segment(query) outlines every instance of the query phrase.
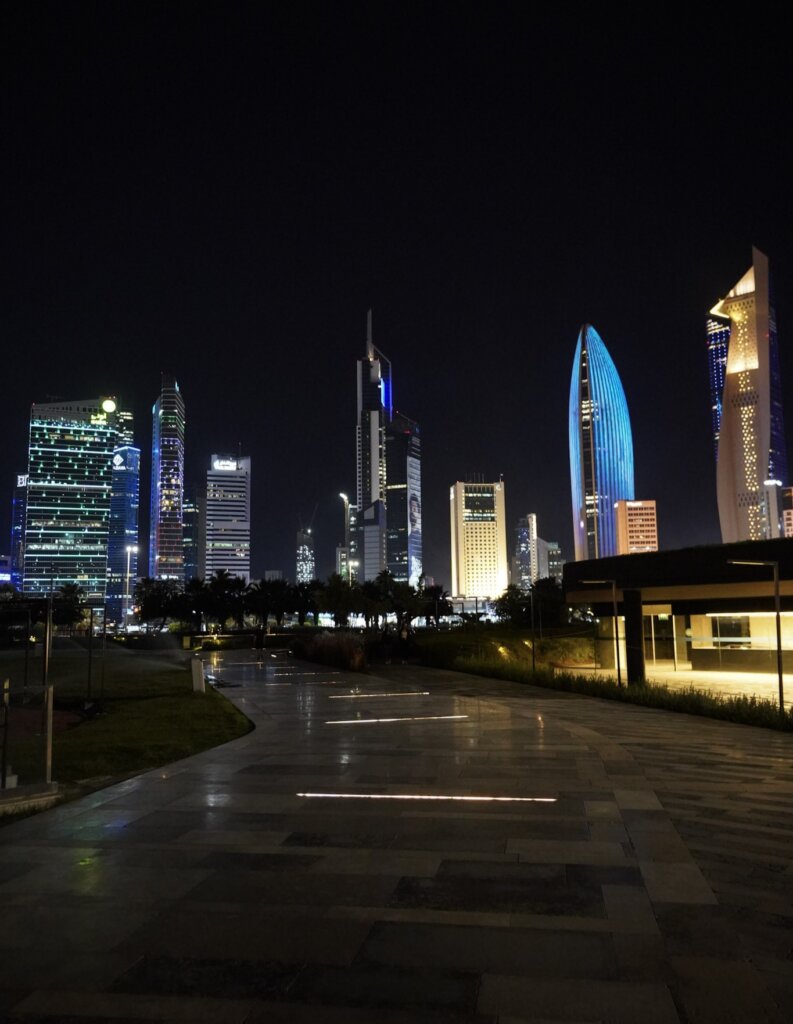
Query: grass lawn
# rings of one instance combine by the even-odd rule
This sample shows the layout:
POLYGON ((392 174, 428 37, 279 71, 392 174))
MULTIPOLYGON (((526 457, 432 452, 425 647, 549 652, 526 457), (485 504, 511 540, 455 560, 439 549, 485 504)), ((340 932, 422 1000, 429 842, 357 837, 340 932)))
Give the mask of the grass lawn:
MULTIPOLYGON (((193 693, 187 657, 176 652, 131 652, 108 644, 103 672, 98 651, 93 656, 91 696, 102 711, 92 717, 86 715, 88 653, 74 644, 64 649, 55 648, 50 665, 55 698, 55 725, 53 739, 52 776, 71 796, 171 762, 242 736, 252 728, 250 721, 221 694, 208 686, 206 694, 193 693)), ((32 697, 29 705, 12 704, 10 711, 9 761, 21 784, 42 782, 43 743, 41 733, 41 655, 28 663, 32 697)), ((0 678, 10 678, 14 692, 20 692, 24 662, 20 654, 0 653, 0 678)))

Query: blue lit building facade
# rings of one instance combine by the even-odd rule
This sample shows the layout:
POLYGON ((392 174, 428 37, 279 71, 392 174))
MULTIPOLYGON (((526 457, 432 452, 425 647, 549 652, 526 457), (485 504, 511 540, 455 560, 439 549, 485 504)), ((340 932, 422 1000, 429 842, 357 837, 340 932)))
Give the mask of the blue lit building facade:
POLYGON ((730 333, 729 326, 719 321, 709 318, 707 324, 708 376, 710 391, 712 425, 714 448, 714 457, 718 460, 718 445, 721 423, 724 382, 730 333))
POLYGON ((185 441, 185 404, 177 382, 172 376, 162 374, 161 394, 153 406, 151 495, 149 555, 149 575, 153 578, 175 579, 182 583, 184 575, 183 509, 185 441))
POLYGON ((22 592, 23 586, 25 524, 27 501, 27 473, 17 475, 17 482, 13 492, 11 524, 10 569, 11 582, 17 591, 22 592))
POLYGON ((601 338, 591 325, 585 323, 580 330, 574 360, 569 399, 569 443, 573 523, 576 560, 608 557, 617 553, 614 505, 618 499, 634 499, 634 464, 632 434, 627 402, 618 372, 601 338))
POLYGON ((113 452, 108 554, 107 617, 109 622, 127 626, 131 607, 131 596, 137 578, 138 568, 138 525, 140 482, 140 449, 130 444, 123 444, 113 452))
POLYGON ((120 441, 115 399, 101 399, 37 404, 32 405, 29 437, 27 503, 25 522, 23 591, 26 596, 45 595, 67 583, 82 586, 86 600, 105 600, 107 580, 108 536, 111 503, 113 454, 120 441))

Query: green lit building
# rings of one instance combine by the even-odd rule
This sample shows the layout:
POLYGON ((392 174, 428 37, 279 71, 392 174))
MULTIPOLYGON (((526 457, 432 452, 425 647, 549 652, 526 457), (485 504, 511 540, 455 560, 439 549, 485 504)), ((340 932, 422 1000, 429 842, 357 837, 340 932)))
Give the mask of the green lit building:
POLYGON ((97 398, 65 402, 37 403, 32 406, 29 438, 27 499, 25 530, 23 592, 30 596, 47 593, 65 584, 76 584, 82 587, 88 600, 105 600, 108 564, 108 540, 113 472, 113 455, 124 432, 114 398, 97 398))

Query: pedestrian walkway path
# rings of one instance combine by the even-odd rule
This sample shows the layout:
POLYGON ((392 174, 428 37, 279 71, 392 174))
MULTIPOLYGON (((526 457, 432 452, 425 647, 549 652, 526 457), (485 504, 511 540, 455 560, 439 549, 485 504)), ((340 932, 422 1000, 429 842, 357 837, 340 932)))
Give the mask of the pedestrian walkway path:
POLYGON ((281 1024, 402 1024, 437 1020, 483 1024, 601 1021, 628 1024, 788 1022, 793 1006, 790 927, 793 916, 793 736, 411 666, 361 676, 270 658, 257 662, 244 656, 223 665, 224 692, 252 718, 257 728, 241 739, 0 830, 0 1019, 19 1024, 61 1021, 197 1021, 281 1024))

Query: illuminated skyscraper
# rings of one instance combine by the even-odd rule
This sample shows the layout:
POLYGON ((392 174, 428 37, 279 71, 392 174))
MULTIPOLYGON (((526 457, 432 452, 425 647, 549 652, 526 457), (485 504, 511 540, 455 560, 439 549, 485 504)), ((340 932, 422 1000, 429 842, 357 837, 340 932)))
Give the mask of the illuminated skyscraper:
POLYGON ((621 499, 634 499, 634 465, 631 426, 625 394, 616 368, 601 338, 592 325, 584 324, 580 331, 575 353, 569 400, 569 439, 572 507, 576 560, 605 557, 617 554, 614 509, 614 503, 621 499))
POLYGON ((13 492, 11 526, 10 568, 11 582, 18 591, 22 592, 24 560, 25 524, 27 497, 27 473, 17 475, 17 482, 13 492))
POLYGON ((184 559, 184 577, 185 583, 195 578, 203 578, 205 558, 205 517, 206 491, 204 487, 200 492, 194 488, 189 493, 185 492, 183 503, 183 537, 184 559))
POLYGON ((418 425, 396 411, 386 431, 386 480, 387 567, 396 580, 417 587, 423 570, 422 528, 421 457, 421 443, 418 425))
POLYGON ((393 410, 392 370, 390 361, 374 346, 372 338, 372 310, 367 315, 366 357, 357 361, 356 503, 349 506, 350 536, 348 563, 352 579, 372 580, 387 567, 398 580, 417 585, 422 572, 423 555, 422 534, 421 454, 419 427, 415 422, 393 410))
POLYGON ((361 563, 361 578, 365 580, 373 579, 386 565, 387 554, 385 509, 386 493, 386 429, 392 418, 392 394, 391 363, 372 343, 372 314, 369 310, 367 317, 366 357, 357 361, 357 415, 356 442, 357 508, 359 520, 359 556, 361 563))
POLYGON ((621 555, 658 550, 658 542, 656 508, 655 500, 623 500, 615 502, 615 516, 617 536, 617 554, 621 555))
POLYGON ((113 456, 121 439, 115 399, 99 398, 69 402, 35 403, 31 411, 24 558, 23 593, 32 596, 50 592, 65 584, 76 584, 82 587, 88 600, 105 600, 108 563, 108 537, 113 476, 113 456))
POLYGON ((129 428, 122 439, 130 442, 121 444, 113 452, 108 554, 107 616, 109 621, 126 625, 131 607, 131 597, 137 577, 138 567, 138 523, 140 480, 140 449, 132 445, 131 420, 125 420, 129 428))
POLYGON ((504 482, 492 483, 457 482, 450 488, 450 503, 452 558, 452 594, 458 597, 495 599, 503 593, 508 584, 508 571, 504 493, 504 482))
POLYGON ((208 578, 216 572, 226 570, 232 575, 242 577, 247 583, 250 579, 250 512, 251 458, 212 454, 207 478, 205 509, 201 519, 205 524, 203 531, 203 542, 205 553, 204 578, 208 578))
POLYGON ((184 559, 182 513, 184 481, 185 432, 185 405, 176 379, 163 373, 160 395, 153 407, 151 501, 149 556, 149 575, 154 578, 164 578, 182 581, 184 574, 183 563, 184 559))
POLYGON ((721 399, 721 418, 717 450, 717 490, 719 515, 723 543, 779 537, 781 514, 779 492, 787 480, 787 461, 784 431, 776 324, 767 257, 753 247, 751 267, 725 297, 714 306, 710 315, 720 318, 728 335, 726 364, 721 399))
POLYGON ((728 325, 710 318, 706 322, 708 357, 708 370, 710 390, 712 424, 714 447, 714 455, 718 460, 718 446, 721 423, 724 382, 727 359, 727 351, 730 333, 728 325))
POLYGON ((315 559, 314 539, 310 528, 297 531, 296 546, 296 584, 308 583, 316 578, 315 559))

